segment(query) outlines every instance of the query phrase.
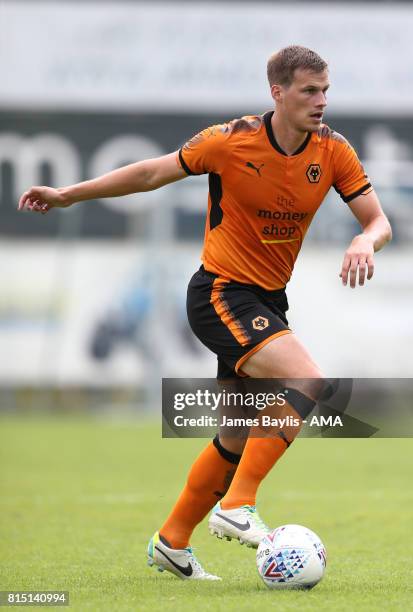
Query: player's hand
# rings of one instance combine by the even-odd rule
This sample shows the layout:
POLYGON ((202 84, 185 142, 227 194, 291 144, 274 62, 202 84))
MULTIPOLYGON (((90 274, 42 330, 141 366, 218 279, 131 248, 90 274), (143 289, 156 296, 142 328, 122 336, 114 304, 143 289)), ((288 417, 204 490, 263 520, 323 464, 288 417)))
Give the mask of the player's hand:
POLYGON ((374 272, 374 248, 373 241, 366 235, 360 234, 353 239, 345 254, 340 275, 343 285, 347 285, 348 279, 352 288, 355 288, 357 281, 357 271, 358 277, 359 285, 364 285, 367 267, 367 279, 370 280, 374 272))
POLYGON ((52 208, 56 207, 60 208, 70 206, 71 202, 68 201, 60 190, 45 186, 33 186, 21 196, 18 206, 18 210, 21 211, 26 210, 34 212, 38 212, 45 214, 52 208))

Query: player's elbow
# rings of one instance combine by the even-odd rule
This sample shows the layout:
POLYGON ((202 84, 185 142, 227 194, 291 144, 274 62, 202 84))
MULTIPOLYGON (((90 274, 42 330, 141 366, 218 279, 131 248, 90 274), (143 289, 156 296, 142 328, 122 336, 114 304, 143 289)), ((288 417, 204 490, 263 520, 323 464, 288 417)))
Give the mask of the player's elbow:
POLYGON ((391 241, 393 236, 391 224, 390 223, 386 216, 384 216, 383 223, 383 232, 385 244, 391 241))
POLYGON ((144 192, 151 191, 156 189, 160 186, 157 175, 156 168, 151 162, 153 160, 145 160, 137 163, 139 172, 138 173, 139 191, 144 192))

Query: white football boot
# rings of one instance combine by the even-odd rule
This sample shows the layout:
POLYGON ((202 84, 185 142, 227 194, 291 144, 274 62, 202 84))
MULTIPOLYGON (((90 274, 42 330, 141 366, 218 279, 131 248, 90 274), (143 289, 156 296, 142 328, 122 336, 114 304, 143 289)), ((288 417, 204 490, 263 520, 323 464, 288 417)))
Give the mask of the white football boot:
POLYGON ((171 548, 162 542, 157 531, 148 543, 148 558, 147 562, 149 566, 157 566, 158 572, 168 571, 180 578, 184 580, 221 580, 221 578, 212 574, 207 573, 202 567, 190 547, 183 549, 175 549, 171 548))
POLYGON ((209 518, 208 527, 211 535, 215 535, 221 539, 225 537, 229 541, 233 538, 238 539, 239 542, 253 548, 257 548, 262 538, 264 537, 271 531, 260 518, 255 506, 245 505, 238 508, 225 510, 221 508, 220 502, 214 508, 209 518))

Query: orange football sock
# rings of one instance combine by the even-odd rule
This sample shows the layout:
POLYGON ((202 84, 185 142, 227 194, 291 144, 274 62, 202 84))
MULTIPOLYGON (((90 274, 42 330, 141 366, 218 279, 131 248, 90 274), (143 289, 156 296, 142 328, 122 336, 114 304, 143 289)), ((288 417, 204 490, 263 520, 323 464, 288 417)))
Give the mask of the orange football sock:
POLYGON ((186 484, 168 518, 160 530, 160 534, 171 547, 179 549, 187 547, 192 533, 197 524, 203 519, 219 499, 223 497, 236 471, 240 456, 230 452, 223 448, 216 437, 201 453, 193 464, 189 473, 186 484))
POLYGON ((221 502, 222 509, 230 509, 239 507, 243 505, 255 505, 257 490, 261 482, 288 447, 288 443, 280 436, 268 438, 249 438, 244 449, 237 471, 227 492, 221 502))

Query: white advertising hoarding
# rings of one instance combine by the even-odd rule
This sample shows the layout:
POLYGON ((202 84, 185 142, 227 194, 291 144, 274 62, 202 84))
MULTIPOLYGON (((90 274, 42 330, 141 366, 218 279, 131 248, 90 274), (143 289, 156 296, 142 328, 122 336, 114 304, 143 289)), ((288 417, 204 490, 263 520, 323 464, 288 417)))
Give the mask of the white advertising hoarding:
POLYGON ((371 4, 339 3, 257 3, 117 2, 31 2, 3 0, 0 6, 0 72, 2 76, 0 108, 55 109, 102 109, 162 112, 238 111, 261 112, 271 102, 266 81, 266 60, 273 51, 289 44, 301 44, 315 49, 329 62, 331 69, 330 111, 348 115, 364 113, 412 114, 413 104, 412 52, 413 6, 408 4, 386 3, 371 4))
MULTIPOLYGON (((217 360, 193 335, 186 320, 185 303, 187 282, 199 265, 200 246, 138 247, 131 242, 66 242, 34 241, 24 245, 21 241, 11 241, 1 246, 0 303, 0 386, 37 385, 65 386, 78 385, 101 387, 121 385, 159 385, 161 377, 215 377, 217 360)), ((413 342, 412 277, 410 272, 411 250, 383 252, 377 255, 375 277, 364 286, 354 290, 342 286, 338 274, 345 248, 316 248, 305 244, 287 291, 290 304, 288 315, 290 325, 328 377, 412 377, 410 349, 413 342)))

